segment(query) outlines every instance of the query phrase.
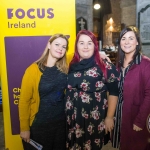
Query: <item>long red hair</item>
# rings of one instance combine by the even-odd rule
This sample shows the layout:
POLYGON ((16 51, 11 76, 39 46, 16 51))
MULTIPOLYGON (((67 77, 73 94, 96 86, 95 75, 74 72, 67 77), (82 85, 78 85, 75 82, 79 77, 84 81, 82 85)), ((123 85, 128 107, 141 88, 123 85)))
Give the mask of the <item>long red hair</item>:
POLYGON ((75 63, 79 62, 80 61, 80 57, 78 51, 78 46, 77 48, 78 41, 81 35, 84 35, 82 34, 89 36, 93 42, 94 44, 94 59, 97 65, 99 66, 103 73, 105 77, 107 77, 105 64, 104 63, 100 57, 100 55, 98 47, 97 40, 94 34, 91 32, 87 30, 81 30, 77 35, 75 43, 75 51, 72 61, 70 62, 70 66, 75 63))

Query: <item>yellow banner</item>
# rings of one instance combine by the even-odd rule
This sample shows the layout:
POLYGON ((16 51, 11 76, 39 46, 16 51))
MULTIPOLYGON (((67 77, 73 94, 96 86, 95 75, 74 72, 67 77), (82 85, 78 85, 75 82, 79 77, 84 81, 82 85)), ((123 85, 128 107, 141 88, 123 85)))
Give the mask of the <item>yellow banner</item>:
POLYGON ((0 71, 2 91, 2 99, 4 119, 5 146, 8 150, 23 150, 22 146, 21 141, 19 134, 18 104, 20 93, 20 89, 21 81, 24 71, 28 65, 37 60, 43 51, 48 40, 50 36, 56 33, 62 33, 69 36, 69 48, 68 55, 72 56, 73 52, 76 33, 75 28, 75 0, 28 0, 24 1, 20 0, 1 0, 0 11, 1 20, 0 27, 0 71))

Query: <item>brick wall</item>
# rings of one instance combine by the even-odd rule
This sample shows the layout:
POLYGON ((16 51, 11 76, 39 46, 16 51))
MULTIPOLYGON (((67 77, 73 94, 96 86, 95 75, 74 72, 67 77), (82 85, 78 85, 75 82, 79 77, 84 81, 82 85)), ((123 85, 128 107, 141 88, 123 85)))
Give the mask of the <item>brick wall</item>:
POLYGON ((122 11, 121 12, 121 23, 124 23, 126 25, 136 25, 136 0, 121 0, 120 6, 122 11))

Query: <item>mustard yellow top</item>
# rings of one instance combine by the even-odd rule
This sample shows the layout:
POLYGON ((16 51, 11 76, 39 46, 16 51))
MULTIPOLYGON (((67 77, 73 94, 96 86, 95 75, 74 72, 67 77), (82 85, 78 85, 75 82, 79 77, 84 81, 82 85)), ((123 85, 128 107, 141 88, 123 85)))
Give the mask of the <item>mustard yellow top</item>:
MULTIPOLYGON (((35 63, 34 63, 30 65, 26 70, 22 80, 21 91, 19 103, 19 113, 20 127, 20 131, 29 131, 36 114, 38 112, 40 99, 39 94, 38 88, 40 80, 42 73, 39 69, 37 64, 35 63)), ((73 55, 73 53, 67 55, 67 59, 68 65, 72 59, 73 55)))
POLYGON ((19 103, 19 113, 20 127, 20 131, 29 131, 36 114, 38 112, 40 99, 39 94, 38 88, 40 80, 42 73, 39 69, 37 64, 35 63, 34 63, 30 65, 26 70, 22 80, 21 91, 19 103))

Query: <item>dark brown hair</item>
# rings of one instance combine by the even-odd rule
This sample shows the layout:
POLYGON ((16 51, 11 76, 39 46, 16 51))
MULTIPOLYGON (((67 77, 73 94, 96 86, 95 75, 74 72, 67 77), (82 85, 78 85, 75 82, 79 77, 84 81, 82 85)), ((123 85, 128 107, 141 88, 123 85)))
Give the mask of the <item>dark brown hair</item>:
POLYGON ((122 50, 120 44, 120 42, 122 38, 127 32, 132 31, 133 31, 137 40, 138 44, 136 47, 136 50, 133 56, 133 58, 131 62, 129 63, 133 63, 132 62, 136 57, 140 52, 141 54, 141 41, 139 31, 137 27, 133 26, 129 26, 125 27, 121 32, 120 35, 118 42, 118 54, 117 63, 116 63, 118 68, 123 67, 124 60, 125 54, 122 50))

